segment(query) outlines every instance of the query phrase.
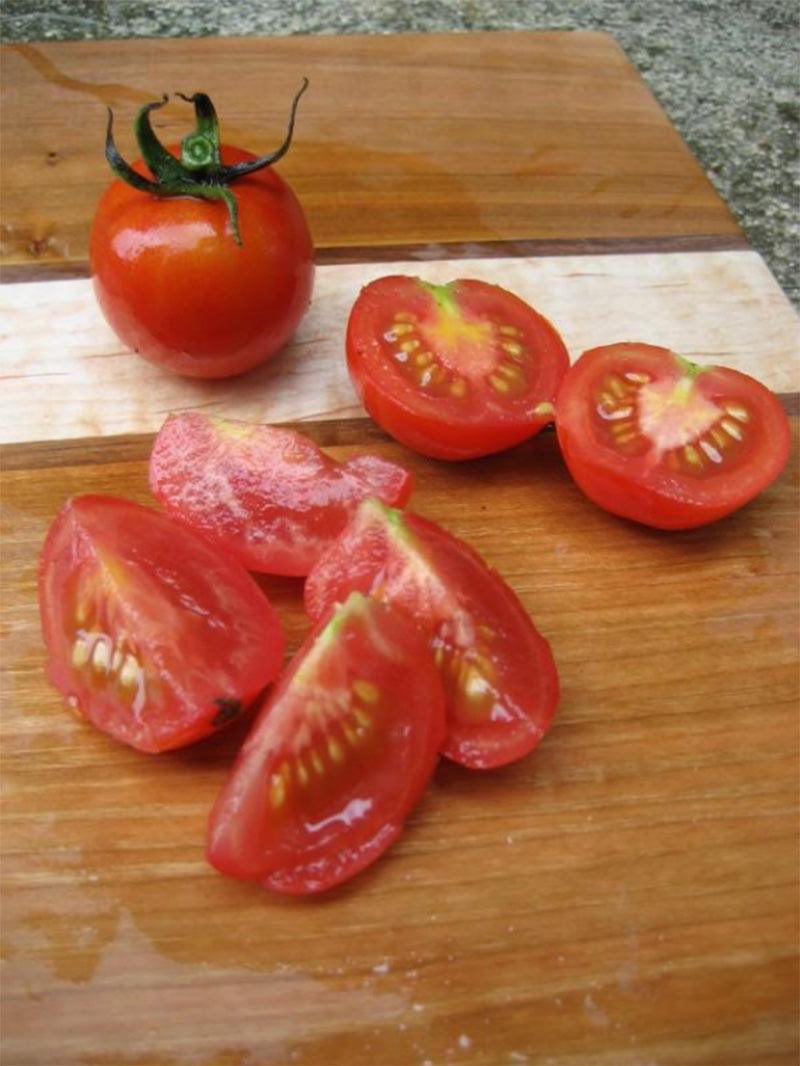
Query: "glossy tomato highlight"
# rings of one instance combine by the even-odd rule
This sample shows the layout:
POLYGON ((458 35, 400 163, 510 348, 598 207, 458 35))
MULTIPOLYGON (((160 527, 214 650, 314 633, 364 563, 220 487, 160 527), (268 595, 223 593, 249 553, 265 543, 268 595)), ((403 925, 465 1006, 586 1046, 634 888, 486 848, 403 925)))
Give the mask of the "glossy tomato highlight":
POLYGON ((48 654, 47 676, 74 709, 99 729, 141 751, 157 752, 186 745, 223 727, 249 705, 278 674, 285 648, 280 623, 266 598, 247 571, 198 536, 159 513, 127 500, 103 496, 84 496, 68 501, 55 519, 46 538, 39 571, 39 600, 43 632, 48 654))
POLYGON ((130 166, 116 152, 109 127, 107 157, 119 179, 111 184, 98 203, 90 238, 90 257, 96 295, 104 315, 123 343, 150 361, 190 377, 219 378, 241 373, 274 356, 292 335, 309 304, 313 281, 313 246, 305 216, 293 191, 274 170, 264 168, 284 154, 291 139, 294 109, 287 139, 278 151, 260 159, 244 149, 219 144, 216 116, 208 96, 195 94, 198 129, 178 146, 161 147, 150 126, 149 113, 166 101, 148 105, 139 112, 136 129, 143 159, 130 166))
POLYGON ((322 617, 354 589, 373 596, 404 612, 426 635, 446 691, 447 733, 442 753, 455 761, 474 768, 496 767, 524 756, 538 744, 549 727, 558 705, 558 675, 549 645, 538 631, 510 587, 466 544, 417 514, 395 510, 371 499, 361 505, 352 522, 313 569, 305 584, 305 606, 312 619, 322 617))
POLYGON ((790 424, 775 395, 748 375, 724 367, 695 365, 668 349, 640 343, 623 343, 593 349, 583 354, 564 379, 557 400, 557 432, 564 459, 577 484, 594 503, 615 514, 660 529, 688 529, 712 522, 737 510, 774 481, 786 463, 790 448, 790 424))
POLYGON ((433 772, 444 731, 444 712, 442 687, 425 641, 410 622, 388 606, 355 593, 314 628, 262 710, 213 809, 209 823, 208 859, 218 870, 233 877, 260 881, 276 891, 299 894, 318 892, 345 881, 378 858, 394 840, 433 772))
POLYGON ((463 279, 436 286, 415 277, 387 276, 367 284, 356 300, 349 318, 346 341, 348 366, 358 396, 373 419, 397 440, 424 455, 451 460, 466 459, 500 451, 529 438, 554 419, 552 403, 570 360, 558 332, 545 318, 512 293, 481 281, 463 279))
POLYGON ((373 455, 361 455, 340 463, 328 457, 310 438, 293 430, 219 418, 195 412, 170 416, 156 437, 150 460, 150 490, 169 512, 188 523, 241 561, 248 569, 283 575, 304 575, 346 525, 361 500, 373 495, 392 505, 404 506, 413 488, 413 475, 397 464, 373 455))

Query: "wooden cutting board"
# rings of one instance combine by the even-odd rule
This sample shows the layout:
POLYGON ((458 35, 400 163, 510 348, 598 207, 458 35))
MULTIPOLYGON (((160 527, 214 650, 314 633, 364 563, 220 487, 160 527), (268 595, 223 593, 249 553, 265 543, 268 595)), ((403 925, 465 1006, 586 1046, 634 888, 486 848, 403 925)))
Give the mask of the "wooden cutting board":
MULTIPOLYGON (((757 374, 780 393, 797 426, 798 330, 791 307, 614 40, 597 33, 498 34, 126 42, 11 46, 3 51, 2 438, 3 442, 3 1062, 17 1064, 793 1063, 797 1061, 798 606, 797 448, 782 479, 742 512, 708 529, 669 536, 619 522, 588 504, 567 476, 551 433, 497 457, 455 466, 418 458, 386 438, 359 410, 342 367, 343 318, 362 282, 398 268, 437 279, 469 274, 505 283, 554 318, 575 357, 587 345, 633 338, 668 344, 701 361, 723 361, 757 374), (339 458, 367 448, 410 465, 418 478, 413 507, 469 541, 504 575, 554 646, 564 693, 555 727, 530 759, 487 775, 443 764, 400 841, 372 870, 320 900, 293 902, 220 877, 203 862, 204 819, 244 733, 242 727, 179 753, 149 758, 120 747, 71 717, 44 680, 35 595, 36 559, 47 525, 67 495, 107 491, 146 501, 149 444, 166 411, 199 405, 242 417, 296 423, 339 458), (101 155, 105 104, 114 107, 123 151, 135 109, 164 90, 205 88, 217 102, 227 140, 264 151, 281 139, 288 99, 304 73, 311 78, 293 149, 280 168, 305 204, 320 254, 315 302, 294 343, 272 365, 232 383, 197 384, 169 377, 123 350, 96 312, 87 273, 86 241, 94 204, 108 178, 101 155)), ((263 579, 295 649, 307 629, 298 580, 263 579)), ((187 109, 170 104, 157 119, 166 138, 184 130, 187 109)))

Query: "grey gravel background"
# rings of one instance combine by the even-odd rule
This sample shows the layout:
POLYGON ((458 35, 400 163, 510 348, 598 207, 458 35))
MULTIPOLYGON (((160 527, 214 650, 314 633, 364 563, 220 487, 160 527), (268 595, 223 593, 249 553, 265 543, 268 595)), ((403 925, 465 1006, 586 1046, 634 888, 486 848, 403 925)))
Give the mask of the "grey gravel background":
POLYGON ((3 41, 87 39, 122 37, 297 34, 522 29, 601 29, 613 33, 636 65, 734 213, 755 248, 760 251, 794 304, 800 305, 800 0, 497 0, 245 0, 0 0, 0 27, 3 41))

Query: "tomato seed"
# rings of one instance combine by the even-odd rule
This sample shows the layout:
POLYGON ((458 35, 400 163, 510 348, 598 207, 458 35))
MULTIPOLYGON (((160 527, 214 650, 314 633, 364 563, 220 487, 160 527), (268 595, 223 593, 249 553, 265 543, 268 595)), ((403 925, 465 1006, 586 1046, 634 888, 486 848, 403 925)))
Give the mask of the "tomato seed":
POLYGON ((740 442, 743 438, 742 432, 736 424, 728 419, 723 419, 720 424, 721 428, 731 437, 740 442))
POLYGON ((723 458, 720 452, 706 440, 699 441, 699 446, 707 457, 713 462, 718 464, 722 462, 723 458))
POLYGON ((489 375, 489 381, 496 391, 503 393, 507 393, 510 389, 509 383, 503 378, 495 374, 489 375))

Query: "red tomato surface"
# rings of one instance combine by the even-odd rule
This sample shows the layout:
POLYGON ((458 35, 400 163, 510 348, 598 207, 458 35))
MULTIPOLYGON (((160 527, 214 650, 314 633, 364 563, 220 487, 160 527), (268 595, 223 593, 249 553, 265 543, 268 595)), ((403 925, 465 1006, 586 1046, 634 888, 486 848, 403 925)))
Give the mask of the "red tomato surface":
POLYGON ((583 354, 565 377, 557 399, 557 433, 565 461, 577 484, 591 500, 610 512, 661 529, 695 528, 727 515, 752 499, 776 478, 787 461, 790 448, 790 425, 776 397, 763 385, 743 373, 723 367, 698 367, 665 348, 635 343, 622 343, 593 349, 583 354))
POLYGON ((327 889, 349 878, 376 859, 400 833, 403 821, 421 794, 435 766, 444 730, 443 690, 430 653, 415 626, 383 603, 355 594, 313 630, 263 708, 212 811, 209 824, 208 859, 218 870, 237 878, 261 881, 268 887, 287 893, 311 893, 327 889))
POLYGON ((370 499, 361 505, 352 523, 313 569, 305 584, 306 609, 313 619, 321 617, 354 589, 376 596, 407 613, 427 635, 446 690, 448 726, 443 753, 461 764, 476 768, 488 768, 511 762, 532 750, 548 729, 558 702, 558 678, 549 645, 536 629, 512 590, 470 547, 420 515, 394 510, 370 499))
POLYGON ((248 573, 197 536, 159 513, 127 500, 102 496, 84 496, 68 501, 55 519, 46 538, 39 571, 39 603, 48 659, 48 677, 72 707, 99 729, 141 751, 156 752, 186 745, 218 729, 254 700, 280 669, 284 648, 280 623, 266 598, 248 573))
POLYGON ((169 417, 157 436, 150 459, 150 488, 165 508, 232 553, 250 570, 286 575, 304 575, 346 525, 361 499, 371 495, 402 507, 413 489, 413 476, 401 466, 376 456, 364 455, 339 463, 325 455, 310 438, 292 430, 223 419, 192 412, 169 417))
POLYGON ((362 290, 351 311, 347 333, 347 360, 352 381, 368 413, 387 432, 412 449, 435 458, 459 460, 501 451, 530 437, 553 419, 552 406, 560 380, 570 364, 566 349, 554 326, 519 298, 497 286, 474 280, 457 280, 443 286, 432 285, 414 277, 390 276, 373 281, 362 290))
MULTIPOLYGON (((224 202, 191 197, 157 197, 115 179, 100 200, 91 232, 90 255, 96 295, 107 320, 123 342, 148 360, 190 377, 219 378, 241 373, 267 360, 280 350, 295 330, 309 303, 313 284, 313 246, 304 214, 292 190, 270 167, 237 180, 230 187, 238 203, 242 246, 236 244, 224 202)), ((223 145, 222 162, 227 165, 256 158, 250 153, 223 145)), ((139 161, 134 169, 147 176, 146 167, 139 161)))

